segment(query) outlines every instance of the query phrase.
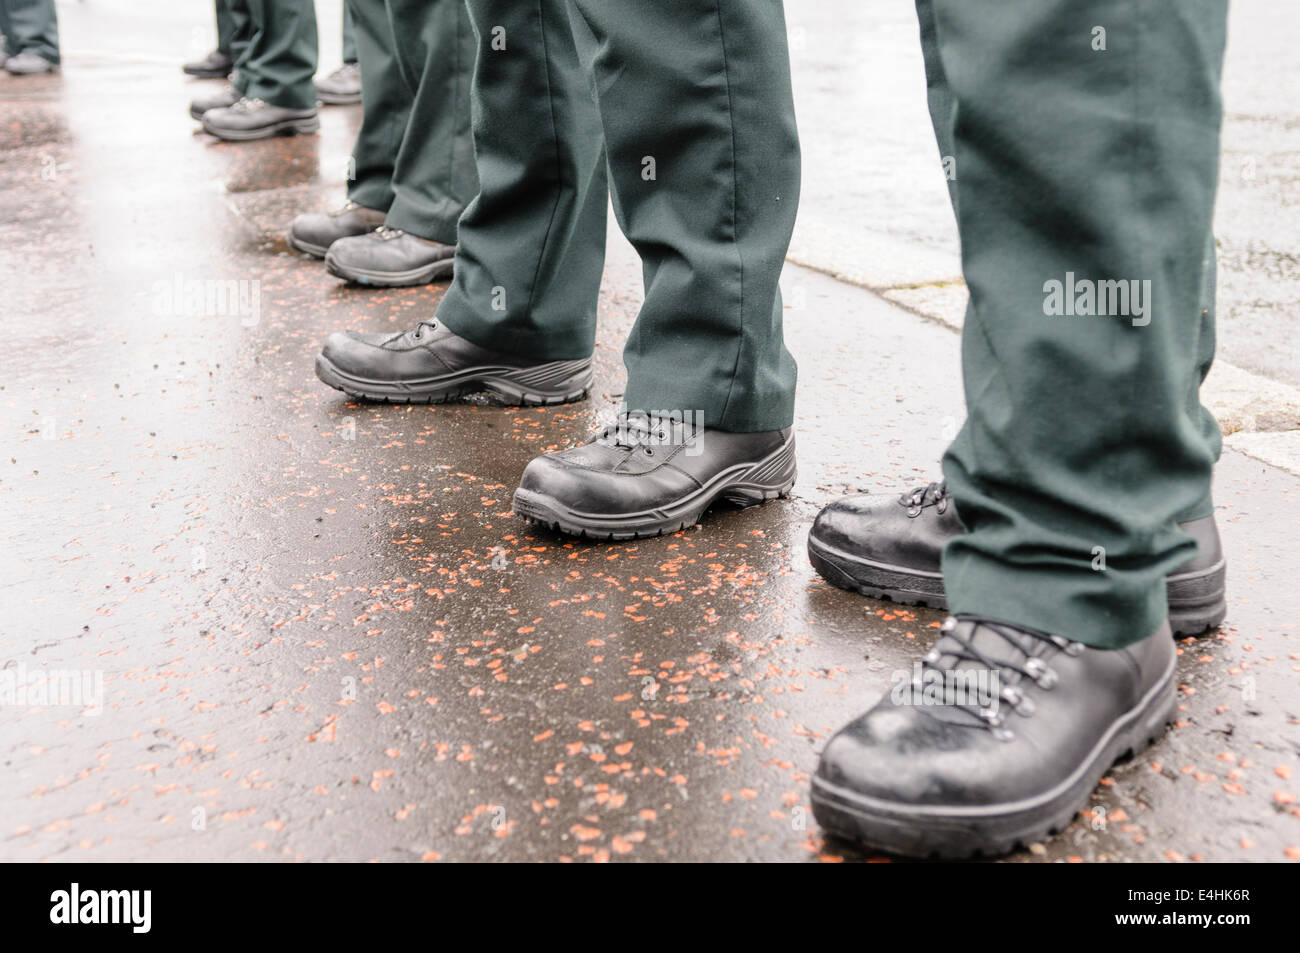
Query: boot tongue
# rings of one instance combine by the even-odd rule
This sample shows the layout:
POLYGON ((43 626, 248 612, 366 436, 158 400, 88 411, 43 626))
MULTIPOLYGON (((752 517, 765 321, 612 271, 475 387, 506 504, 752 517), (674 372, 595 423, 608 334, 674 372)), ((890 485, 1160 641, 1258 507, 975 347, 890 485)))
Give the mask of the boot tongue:
POLYGON ((983 663, 975 659, 960 657, 964 655, 981 655, 999 667, 1010 664, 1022 667, 1026 658, 1037 653, 1038 641, 1007 626, 1002 628, 1012 637, 1013 642, 988 626, 965 620, 952 618, 946 621, 939 638, 934 644, 932 654, 941 653, 941 657, 930 666, 944 671, 988 668, 983 663))
POLYGON ((395 336, 389 343, 409 347, 434 343, 452 335, 451 330, 433 320, 420 322, 412 328, 395 336))
POLYGON ((635 448, 658 432, 656 428, 658 421, 649 415, 642 413, 620 414, 616 420, 605 428, 596 439, 596 442, 608 446, 631 450, 635 448))

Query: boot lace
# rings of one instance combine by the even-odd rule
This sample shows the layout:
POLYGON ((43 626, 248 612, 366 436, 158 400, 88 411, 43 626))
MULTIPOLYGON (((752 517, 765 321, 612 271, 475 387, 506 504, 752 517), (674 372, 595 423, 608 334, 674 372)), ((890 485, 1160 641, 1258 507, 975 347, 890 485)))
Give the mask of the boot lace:
POLYGON ((674 443, 683 442, 694 431, 679 421, 651 413, 632 412, 619 414, 615 420, 600 431, 594 438, 595 442, 631 451, 640 449, 649 456, 654 456, 657 447, 670 446, 674 443))
POLYGON ((942 514, 946 511, 951 499, 945 480, 931 483, 924 487, 917 488, 903 494, 899 499, 899 503, 908 508, 908 517, 918 517, 924 508, 930 506, 936 506, 938 513, 942 514))
MULTIPOLYGON (((1072 657, 1080 655, 1086 646, 1059 636, 1035 630, 1015 627, 976 615, 963 614, 945 620, 940 630, 940 638, 921 659, 922 672, 935 672, 941 680, 963 663, 971 663, 999 675, 998 699, 1008 705, 1018 715, 1029 718, 1034 712, 1034 703, 1019 686, 1002 683, 1001 675, 1020 676, 1020 680, 1029 680, 1041 690, 1050 690, 1058 683, 1058 675, 1034 649, 1042 644, 1072 657), (982 630, 998 635, 1013 651, 1011 658, 993 658, 974 645, 975 635, 982 630), (965 637, 957 631, 959 622, 973 623, 965 637)), ((1011 741, 1015 735, 1006 725, 1006 717, 998 708, 965 699, 944 706, 965 714, 971 727, 990 731, 999 741, 1011 741)), ((914 689, 923 687, 914 683, 914 689)))

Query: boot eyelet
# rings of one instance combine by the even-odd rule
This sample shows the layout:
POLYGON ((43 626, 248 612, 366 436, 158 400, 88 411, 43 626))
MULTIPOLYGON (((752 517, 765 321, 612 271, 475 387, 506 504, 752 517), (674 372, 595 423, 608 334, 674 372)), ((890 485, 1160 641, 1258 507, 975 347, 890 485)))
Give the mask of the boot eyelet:
POLYGON ((922 511, 920 507, 910 507, 907 511, 907 515, 911 518, 915 518, 920 515, 922 511))
POLYGON ((1010 705, 1017 714, 1023 717, 1027 717, 1033 714, 1035 707, 1032 701, 1016 688, 1009 687, 1002 691, 1001 698, 1010 705))
POLYGON ((1048 690, 1054 687, 1058 680, 1056 672, 1048 667, 1041 659, 1034 657, 1027 660, 1025 668, 1039 687, 1048 690))
POLYGON ((654 452, 652 448, 647 447, 643 449, 647 456, 653 456, 654 452))

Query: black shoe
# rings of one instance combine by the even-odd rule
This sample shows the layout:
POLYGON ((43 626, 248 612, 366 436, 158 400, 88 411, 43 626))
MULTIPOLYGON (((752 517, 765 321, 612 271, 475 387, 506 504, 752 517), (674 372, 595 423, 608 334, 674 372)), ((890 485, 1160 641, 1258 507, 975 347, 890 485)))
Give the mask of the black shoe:
POLYGON ((202 114, 203 128, 210 134, 227 141, 246 141, 282 135, 309 134, 319 131, 319 122, 316 109, 303 110, 274 106, 259 99, 244 97, 228 107, 210 109, 202 114))
POLYGON ((361 76, 358 63, 345 63, 326 77, 314 81, 317 97, 321 103, 329 105, 339 105, 360 103, 362 101, 361 76))
POLYGON ((789 495, 796 477, 795 444, 792 428, 756 433, 736 433, 694 427, 659 416, 624 415, 583 446, 538 457, 527 465, 513 500, 515 513, 564 533, 600 539, 627 539, 672 533, 697 523, 708 508, 720 499, 746 506, 789 495))
POLYGON ((472 393, 488 391, 512 404, 527 406, 562 404, 583 398, 592 382, 591 359, 537 362, 488 350, 457 336, 446 327, 429 320, 404 333, 334 332, 316 359, 316 374, 323 382, 355 398, 392 403, 439 403, 472 393))
POLYGON ((331 246, 325 258, 326 269, 335 276, 363 285, 390 287, 421 285, 450 277, 454 267, 455 246, 423 239, 399 229, 383 226, 364 235, 341 239, 331 246))
POLYGON ((230 74, 234 66, 234 59, 229 55, 219 50, 214 50, 202 59, 186 63, 182 67, 183 73, 200 78, 224 78, 230 74))
POLYGON ((240 100, 241 96, 232 84, 226 84, 220 89, 203 96, 197 97, 191 102, 190 111, 192 118, 201 121, 205 113, 217 109, 230 107, 240 100))
POLYGON ((329 213, 305 213, 297 216, 291 226, 288 242, 295 249, 318 258, 324 258, 332 244, 339 239, 366 234, 382 226, 386 213, 364 207, 350 201, 341 208, 329 213))
POLYGON ((31 51, 23 51, 6 59, 4 67, 11 75, 31 75, 59 71, 59 65, 31 51))
POLYGON ((911 681, 901 681, 875 707, 840 730, 825 747, 811 785, 814 816, 828 832, 878 850, 905 856, 950 858, 1002 854, 1061 831, 1086 802, 1102 776, 1119 757, 1140 751, 1160 736, 1176 708, 1175 647, 1168 628, 1121 650, 1099 650, 1056 636, 965 616, 947 620, 934 647, 914 669, 911 681))
MULTIPOLYGON (((852 496, 829 505, 818 514, 808 538, 808 555, 817 572, 834 586, 910 605, 947 608, 940 557, 947 542, 964 532, 945 482, 910 491, 900 497, 877 495, 852 496)), ((1166 579, 1171 630, 1175 636, 1198 635, 1220 624, 1226 615, 1226 565, 1214 517, 1210 516, 1179 525, 1198 541, 1198 555, 1166 579)))

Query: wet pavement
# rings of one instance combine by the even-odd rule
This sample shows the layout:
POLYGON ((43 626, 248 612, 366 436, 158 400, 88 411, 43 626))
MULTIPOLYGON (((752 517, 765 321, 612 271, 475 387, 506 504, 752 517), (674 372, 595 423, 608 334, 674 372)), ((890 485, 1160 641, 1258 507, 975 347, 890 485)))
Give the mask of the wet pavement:
MULTIPOLYGON (((338 202, 358 109, 326 109, 320 136, 226 146, 197 132, 185 105, 203 85, 179 77, 200 14, 149 2, 176 51, 148 49, 119 14, 61 4, 69 60, 63 76, 0 80, 0 305, 10 344, 0 356, 0 418, 7 450, 0 480, 0 669, 18 679, 42 670, 86 673, 87 696, 0 708, 0 860, 651 860, 856 860, 864 855, 821 837, 808 809, 808 776, 828 735, 886 691, 925 646, 942 615, 864 599, 822 584, 803 555, 807 528, 819 507, 847 491, 909 488, 935 478, 938 456, 962 417, 956 334, 866 289, 793 264, 786 271, 788 341, 800 363, 800 479, 793 499, 746 510, 722 508, 693 530, 637 544, 588 545, 532 528, 509 512, 516 477, 534 454, 575 444, 616 407, 625 381, 618 350, 640 299, 636 259, 616 235, 602 297, 597 386, 588 402, 527 411, 487 401, 432 407, 360 406, 317 382, 311 362, 322 338, 336 328, 399 329, 431 314, 444 286, 379 292, 348 288, 285 247, 282 233, 295 212, 338 202)), ((1218 512, 1230 565, 1230 617, 1217 635, 1181 643, 1181 720, 1157 747, 1114 770, 1067 833, 1012 860, 1299 860, 1300 650, 1300 477, 1229 449, 1217 475, 1218 512)), ((858 129, 862 166, 871 167, 872 136, 858 129)), ((823 211, 816 188, 800 229, 823 211)))

